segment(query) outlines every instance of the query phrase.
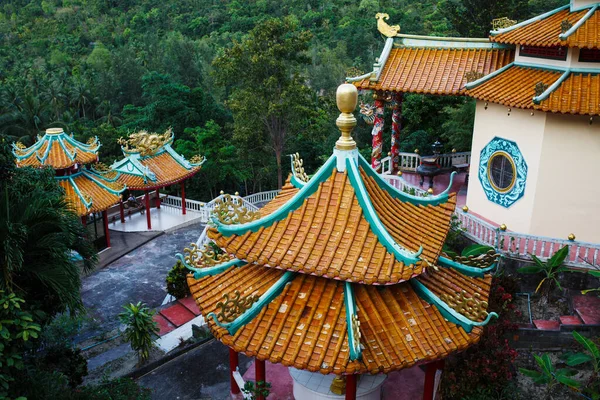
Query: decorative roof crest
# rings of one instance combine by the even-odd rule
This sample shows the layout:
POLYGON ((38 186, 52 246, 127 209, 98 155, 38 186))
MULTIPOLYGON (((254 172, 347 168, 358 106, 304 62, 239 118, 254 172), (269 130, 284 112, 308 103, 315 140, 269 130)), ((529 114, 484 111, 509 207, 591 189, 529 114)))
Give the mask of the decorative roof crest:
POLYGON ((540 96, 548 89, 549 85, 541 81, 537 83, 534 88, 535 92, 535 97, 540 96))
POLYGON ((171 143, 173 140, 173 135, 172 128, 168 128, 163 134, 154 133, 150 133, 144 130, 132 134, 131 133, 127 139, 121 138, 118 139, 117 143, 121 145, 124 151, 130 153, 138 153, 142 156, 149 156, 154 154, 160 150, 164 146, 171 143))
POLYGON ((507 17, 500 17, 502 18, 497 18, 492 20, 492 29, 495 31, 501 29, 507 28, 517 24, 517 20, 512 20, 507 17))
POLYGON ((300 156, 299 153, 289 155, 291 156, 292 167, 294 176, 303 183, 307 183, 309 180, 309 178, 304 169, 303 164, 303 160, 300 156))
POLYGON ((376 15, 378 31, 385 36, 389 38, 395 37, 400 31, 400 25, 395 25, 391 26, 386 22, 389 18, 389 15, 386 13, 377 13, 376 15))
POLYGON ((487 253, 477 256, 461 256, 455 257, 453 261, 468 266, 476 267, 481 268, 486 268, 497 262, 500 256, 494 249, 490 249, 487 253))
POLYGON ((213 216, 222 224, 228 225, 239 224, 244 224, 256 220, 260 218, 260 212, 248 210, 242 203, 241 199, 238 197, 233 197, 229 194, 225 194, 215 201, 215 204, 213 212, 213 216))
POLYGON ((453 309, 459 313, 474 321, 487 318, 488 314, 487 310, 488 304, 486 301, 480 301, 480 293, 474 293, 473 297, 467 298, 466 296, 466 291, 462 290, 460 293, 456 293, 453 297, 447 294, 441 294, 440 299, 453 309))
POLYGON ((217 253, 210 244, 206 244, 200 249, 196 243, 191 243, 189 247, 184 248, 184 262, 188 265, 203 268, 212 267, 225 262, 229 261, 233 259, 229 254, 223 253, 217 253))
POLYGON ((259 300, 259 295, 253 294, 242 297, 239 291, 236 290, 231 298, 229 293, 223 294, 223 301, 217 303, 216 307, 221 309, 217 314, 211 313, 206 317, 212 317, 215 322, 219 323, 230 323, 234 321, 241 315, 250 308, 253 304, 259 300))
POLYGON ((469 71, 464 74, 465 80, 466 78, 467 83, 470 83, 475 81, 484 77, 484 73, 477 71, 469 71))
POLYGON ((194 155, 189 161, 190 164, 194 165, 198 165, 203 164, 205 160, 206 160, 204 156, 200 155, 194 155))

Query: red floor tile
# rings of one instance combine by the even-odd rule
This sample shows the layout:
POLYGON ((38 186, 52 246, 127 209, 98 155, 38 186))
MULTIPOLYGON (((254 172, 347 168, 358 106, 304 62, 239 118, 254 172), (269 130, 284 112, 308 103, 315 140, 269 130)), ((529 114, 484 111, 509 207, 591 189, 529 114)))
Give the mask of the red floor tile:
POLYGON ((582 320, 577 316, 561 316, 560 319, 561 324, 566 325, 580 325, 582 324, 582 320))
POLYGON ((188 297, 181 299, 178 300, 179 304, 180 303, 190 311, 196 316, 200 314, 200 312, 194 299, 193 296, 188 296, 188 297))
POLYGON ((579 295, 573 297, 573 307, 578 315, 585 324, 596 325, 600 324, 600 298, 596 296, 584 295, 579 295))
POLYGON ((173 324, 178 327, 191 320, 196 316, 185 307, 179 303, 175 303, 175 304, 167 308, 160 311, 160 314, 167 319, 173 324))
POLYGON ((560 330, 560 324, 558 321, 546 320, 533 320, 533 322, 537 329, 544 330, 560 330))
POLYGON ((176 328, 176 327, 160 314, 157 314, 153 316, 153 320, 158 323, 159 331, 159 336, 162 336, 170 332, 176 328))

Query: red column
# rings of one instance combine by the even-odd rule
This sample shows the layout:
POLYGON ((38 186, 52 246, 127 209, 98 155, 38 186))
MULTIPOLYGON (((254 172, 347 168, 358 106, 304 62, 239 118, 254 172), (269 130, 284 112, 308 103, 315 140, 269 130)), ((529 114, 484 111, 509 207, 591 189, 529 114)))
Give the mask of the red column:
POLYGON ((156 208, 159 209, 160 209, 160 205, 161 203, 159 189, 158 187, 156 190, 156 208))
POLYGON ((239 364, 238 353, 233 350, 234 349, 229 348, 229 353, 230 373, 230 377, 231 393, 234 394, 238 394, 240 393, 240 389, 235 380, 233 376, 233 374, 236 370, 237 369, 239 364))
POLYGON ((375 101, 374 122, 372 133, 372 166, 379 174, 381 171, 381 164, 382 142, 382 137, 384 125, 384 101, 378 97, 375 101))
POLYGON ((399 157, 399 145, 401 134, 402 105, 403 99, 403 93, 399 93, 395 94, 395 102, 394 107, 392 111, 392 122, 391 145, 391 164, 392 172, 396 171, 398 167, 399 157))
POLYGON ((121 198, 120 204, 119 202, 120 216, 121 223, 125 223, 124 208, 123 202, 121 198))
POLYGON ((102 211, 102 216, 104 224, 105 235, 106 239, 106 243, 107 247, 110 247, 110 237, 109 230, 108 215, 107 210, 103 210, 105 211, 102 211))
POLYGON ((84 227, 87 227, 87 215, 85 215, 81 217, 82 225, 83 223, 84 227))
POLYGON ((147 191, 145 191, 145 205, 146 211, 145 209, 147 220, 147 227, 149 231, 151 228, 151 222, 150 207, 150 203, 149 192, 147 191))
POLYGON ((185 181, 182 181, 181 184, 181 188, 182 206, 182 214, 185 215, 186 215, 186 211, 185 192, 185 181))
MULTIPOLYGON (((266 380, 265 361, 260 361, 262 360, 255 359, 255 378, 256 384, 257 386, 259 382, 266 382, 266 380)), ((257 400, 265 400, 265 396, 259 396, 258 395, 257 400)))
POLYGON ((426 365, 426 373, 425 378, 424 389, 423 400, 433 400, 435 384, 435 377, 437 370, 443 368, 443 361, 435 361, 426 365))
POLYGON ((351 375, 346 375, 346 387, 345 400, 354 400, 356 399, 357 389, 357 375, 353 374, 351 375))

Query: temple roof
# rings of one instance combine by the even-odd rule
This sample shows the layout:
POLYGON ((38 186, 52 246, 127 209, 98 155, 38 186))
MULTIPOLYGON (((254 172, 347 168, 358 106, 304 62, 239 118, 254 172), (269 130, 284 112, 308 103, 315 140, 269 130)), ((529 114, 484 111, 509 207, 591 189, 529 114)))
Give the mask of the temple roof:
POLYGON ((121 200, 121 193, 125 190, 125 186, 117 182, 109 177, 115 173, 109 173, 105 175, 84 169, 82 170, 72 175, 58 176, 56 178, 65 191, 65 197, 67 202, 74 212, 81 216, 91 213, 103 211, 116 204, 121 200))
POLYGON ((491 31, 490 38, 495 43, 549 47, 554 46, 562 46, 586 48, 598 48, 600 43, 599 16, 598 4, 590 4, 580 9, 572 10, 569 4, 528 20, 505 28, 491 31))
POLYGON ((205 161, 203 157, 197 156, 188 161, 172 149, 173 135, 170 129, 162 134, 149 133, 144 131, 132 134, 127 140, 119 139, 125 157, 111 166, 118 174, 117 180, 131 190, 149 190, 159 188, 180 182, 193 176, 198 172, 205 161))
POLYGON ((13 145, 13 153, 16 158, 17 166, 22 167, 29 166, 33 167, 48 166, 57 170, 71 167, 77 164, 85 164, 97 162, 98 158, 97 152, 100 146, 97 138, 90 138, 87 144, 83 144, 64 132, 62 128, 49 128, 42 137, 38 136, 37 142, 33 145, 27 148, 19 142, 13 145))

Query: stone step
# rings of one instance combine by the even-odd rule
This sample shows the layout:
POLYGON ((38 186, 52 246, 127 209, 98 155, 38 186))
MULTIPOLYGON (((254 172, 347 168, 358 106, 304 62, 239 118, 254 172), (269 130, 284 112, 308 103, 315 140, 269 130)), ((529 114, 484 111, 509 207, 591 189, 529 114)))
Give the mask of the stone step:
POLYGON ((181 304, 177 302, 171 306, 160 311, 160 314, 164 317, 170 322, 177 327, 178 327, 193 319, 195 317, 194 313, 193 313, 181 304))
POLYGON ((573 308, 578 316, 580 317, 584 324, 595 325, 600 325, 600 298, 595 295, 578 295, 573 297, 573 308))
POLYGON ((580 325, 584 322, 577 316, 575 315, 573 316, 560 316, 560 321, 562 325, 580 325))

